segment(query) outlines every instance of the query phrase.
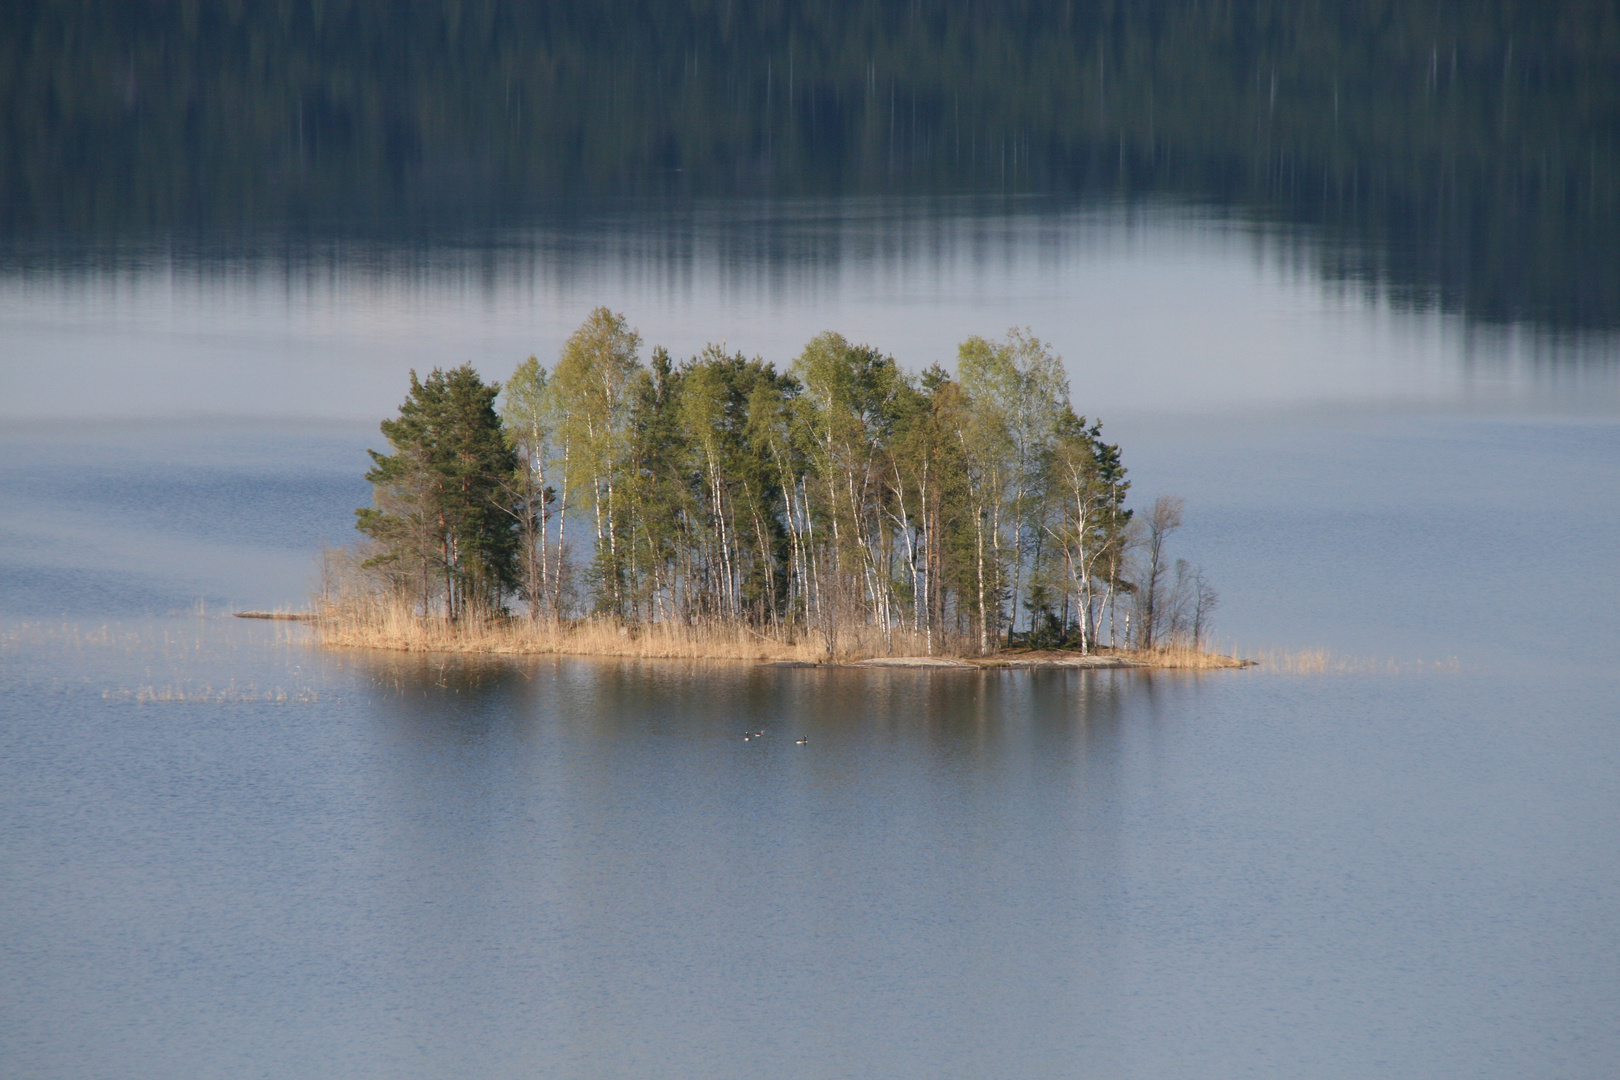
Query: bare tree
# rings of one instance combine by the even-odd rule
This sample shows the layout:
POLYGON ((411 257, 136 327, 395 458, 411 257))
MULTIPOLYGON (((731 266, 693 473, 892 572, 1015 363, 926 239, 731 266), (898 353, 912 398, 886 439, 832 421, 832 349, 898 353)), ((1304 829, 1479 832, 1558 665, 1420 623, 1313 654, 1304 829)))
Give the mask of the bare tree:
POLYGON ((1137 585, 1137 609, 1136 626, 1139 648, 1152 649, 1164 630, 1171 605, 1166 602, 1167 596, 1165 545, 1169 535, 1182 526, 1184 500, 1179 496, 1161 495, 1155 499, 1146 517, 1142 575, 1137 585))
POLYGON ((1202 648, 1204 639, 1209 627, 1210 617, 1219 600, 1219 594, 1208 584, 1200 567, 1194 567, 1190 579, 1190 602, 1191 606, 1190 625, 1193 647, 1202 648))

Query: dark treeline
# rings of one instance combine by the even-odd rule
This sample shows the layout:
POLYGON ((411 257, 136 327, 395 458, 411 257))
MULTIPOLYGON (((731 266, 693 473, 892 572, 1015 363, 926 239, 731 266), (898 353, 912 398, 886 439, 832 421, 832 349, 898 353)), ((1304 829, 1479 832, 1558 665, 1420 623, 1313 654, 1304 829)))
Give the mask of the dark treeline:
POLYGON ((0 33, 0 234, 29 241, 298 228, 417 233, 445 223, 508 225, 565 200, 601 196, 1001 192, 1169 194, 1326 229, 1342 239, 1325 270, 1387 284, 1404 303, 1441 305, 1490 321, 1532 320, 1558 330, 1620 327, 1620 34, 1620 8, 1597 0, 1441 0, 1417 5, 1374 0, 946 1, 717 4, 662 0, 301 0, 237 4, 159 0, 13 0, 0 33))
POLYGON ((886 354, 827 332, 812 339, 787 371, 714 345, 680 364, 659 347, 644 365, 640 340, 620 316, 599 308, 572 337, 549 370, 532 357, 501 387, 484 384, 469 366, 416 378, 399 417, 382 425, 393 452, 374 454, 375 505, 359 511, 359 527, 373 539, 366 562, 395 598, 422 616, 481 619, 520 601, 529 618, 554 622, 589 614, 630 625, 742 628, 780 640, 821 640, 830 654, 844 633, 858 629, 928 651, 988 650, 1007 642, 1078 648, 1199 644, 1216 597, 1196 568, 1169 561, 1163 542, 1181 524, 1180 500, 1162 498, 1140 517, 1125 505, 1129 484, 1119 449, 1071 408, 1061 362, 1042 341, 1015 329, 999 342, 973 337, 959 347, 957 379, 938 367, 908 375, 886 354))

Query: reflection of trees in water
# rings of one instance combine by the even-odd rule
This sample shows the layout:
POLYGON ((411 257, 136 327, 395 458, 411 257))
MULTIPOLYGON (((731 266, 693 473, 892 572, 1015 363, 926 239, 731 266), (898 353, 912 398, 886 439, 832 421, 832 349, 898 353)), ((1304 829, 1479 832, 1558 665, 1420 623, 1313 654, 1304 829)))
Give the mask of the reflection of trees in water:
POLYGON ((510 693, 527 676, 509 659, 475 655, 364 652, 357 654, 353 664, 369 679, 373 687, 401 700, 422 699, 441 701, 463 695, 479 698, 499 697, 510 693))
POLYGON ((1270 7, 1160 0, 1132 6, 818 1, 790 7, 586 0, 538 4, 352 1, 317 5, 48 4, 24 0, 0 31, 5 124, 0 130, 0 228, 9 234, 119 235, 286 225, 420 234, 435 224, 503 224, 569 196, 1045 191, 1178 194, 1290 222, 1320 224, 1348 243, 1344 271, 1393 283, 1392 295, 1494 321, 1527 319, 1570 328, 1620 325, 1615 220, 1620 211, 1620 24, 1612 6, 1580 2, 1390 5, 1361 0, 1270 7))
POLYGON ((933 671, 847 667, 780 667, 755 663, 582 657, 505 657, 471 654, 418 654, 369 651, 349 656, 354 667, 388 698, 444 701, 466 694, 473 700, 535 701, 566 714, 582 708, 645 725, 716 720, 728 737, 736 726, 766 728, 773 735, 868 731, 873 716, 894 733, 926 732, 953 738, 1016 718, 1056 729, 1114 727, 1128 701, 1147 684, 1146 672, 1057 670, 933 671), (658 701, 657 717, 646 715, 648 701, 658 701))

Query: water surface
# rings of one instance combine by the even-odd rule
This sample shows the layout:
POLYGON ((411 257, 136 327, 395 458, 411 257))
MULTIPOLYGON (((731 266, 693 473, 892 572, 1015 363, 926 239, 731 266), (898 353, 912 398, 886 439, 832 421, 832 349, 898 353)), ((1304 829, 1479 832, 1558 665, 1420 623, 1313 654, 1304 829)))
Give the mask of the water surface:
POLYGON ((177 627, 163 648, 80 645, 96 672, 86 685, 50 685, 28 673, 60 665, 61 637, 9 643, 7 697, 53 723, 7 728, 7 981, 18 990, 3 1030, 9 1060, 33 1076, 262 1071, 283 1075, 625 1075, 1299 1075, 1603 1075, 1614 1056, 1613 881, 1613 719, 1592 694, 1617 685, 1493 675, 1204 676, 797 671, 561 660, 486 665, 322 656, 216 627, 177 627), (123 668, 150 664, 155 686, 202 698, 212 687, 164 682, 157 654, 260 681, 231 702, 104 698, 123 668))
POLYGON ((364 432, 105 431, 93 439, 21 440, 33 455, 3 478, 40 544, 7 543, 4 637, 3 963, 14 994, 0 1018, 6 1060, 38 1077, 262 1071, 282 1076, 599 1075, 1206 1076, 1606 1076, 1614 1060, 1620 857, 1611 837, 1620 749, 1610 615, 1620 597, 1607 565, 1615 505, 1588 495, 1620 484, 1620 435, 1612 421, 1342 416, 1297 421, 1122 421, 1140 491, 1185 490, 1191 519, 1178 549, 1218 576, 1222 632, 1259 646, 1326 645, 1335 657, 1324 674, 831 671, 568 659, 485 662, 312 651, 298 627, 228 619, 226 598, 296 602, 308 546, 364 492, 337 463, 358 460, 364 432), (139 542, 119 560, 69 542, 88 520, 139 542), (243 540, 204 509, 252 523, 259 504, 287 509, 243 540))
POLYGON ((1620 534, 1620 317, 1615 40, 1600 5, 1232 6, 802 5, 790 11, 632 2, 605 19, 593 5, 334 5, 296 9, 22 5, 0 37, 0 305, 0 1072, 46 1078, 218 1075, 401 1077, 1611 1077, 1620 1063, 1620 870, 1614 537, 1620 534), (498 380, 532 352, 545 362, 594 305, 609 305, 680 359, 715 341, 784 366, 824 328, 889 350, 908 371, 951 360, 962 337, 1026 325, 1063 355, 1075 404, 1122 444, 1136 504, 1179 492, 1188 518, 1172 545, 1221 591, 1217 639, 1277 665, 1216 673, 857 671, 547 658, 494 661, 318 651, 295 625, 234 621, 229 610, 302 606, 319 544, 348 540, 378 422, 402 400, 409 371, 469 362, 498 380))

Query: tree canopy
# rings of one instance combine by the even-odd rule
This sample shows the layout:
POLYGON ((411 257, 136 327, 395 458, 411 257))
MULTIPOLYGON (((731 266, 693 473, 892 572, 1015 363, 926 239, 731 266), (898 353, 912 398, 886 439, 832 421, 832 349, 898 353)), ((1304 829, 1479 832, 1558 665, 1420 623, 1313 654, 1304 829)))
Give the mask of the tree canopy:
POLYGON ((411 371, 409 392, 397 418, 383 421, 380 427, 394 453, 370 452, 374 465, 365 478, 374 485, 374 506, 357 510, 357 526, 380 546, 369 564, 386 569, 399 588, 410 593, 426 613, 437 601, 452 620, 469 613, 497 611, 517 581, 517 523, 523 507, 511 497, 510 482, 519 465, 494 408, 500 384, 485 384, 469 364, 447 371, 434 369, 424 381, 411 371))
POLYGON ((376 543, 371 561, 421 614, 497 613, 516 597, 533 618, 605 617, 628 624, 733 625, 761 635, 820 636, 831 650, 845 632, 906 636, 929 653, 948 643, 985 650, 1016 639, 1090 649, 1202 636, 1214 595, 1194 567, 1170 571, 1163 541, 1181 520, 1157 505, 1142 536, 1125 501, 1130 486, 1119 448, 1072 408, 1061 358, 1028 330, 1012 329, 1000 340, 972 337, 960 346, 957 378, 939 366, 908 374, 887 353, 830 332, 815 336, 787 369, 713 345, 679 364, 661 347, 643 364, 640 337, 621 315, 599 307, 567 341, 551 371, 530 356, 500 390, 465 366, 416 378, 398 417, 381 425, 394 453, 373 453, 374 506, 359 511, 359 525, 376 543))

